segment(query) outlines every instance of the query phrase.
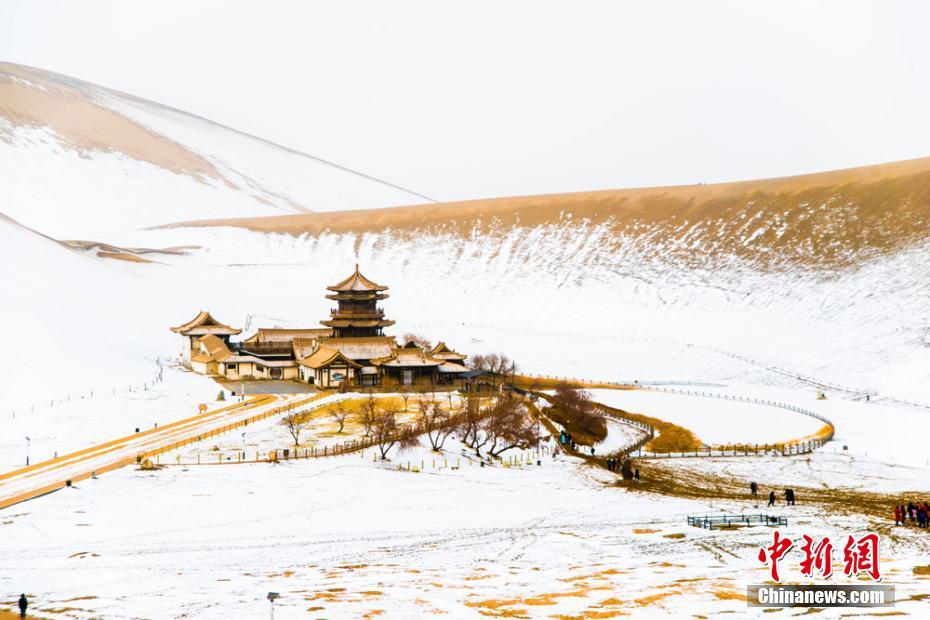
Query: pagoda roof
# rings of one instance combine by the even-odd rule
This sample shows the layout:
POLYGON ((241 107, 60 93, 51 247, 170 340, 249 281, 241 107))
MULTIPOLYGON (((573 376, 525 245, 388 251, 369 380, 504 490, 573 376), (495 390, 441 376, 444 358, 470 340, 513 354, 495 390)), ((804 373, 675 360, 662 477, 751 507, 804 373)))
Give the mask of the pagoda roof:
POLYGON ((385 292, 375 291, 376 292, 360 291, 339 291, 341 292, 332 293, 325 295, 326 298, 337 301, 342 300, 364 301, 369 300, 383 300, 388 298, 389 294, 385 292))
POLYGON ((446 343, 441 341, 434 348, 429 351, 429 355, 437 359, 450 360, 463 360, 467 358, 467 356, 456 351, 450 348, 446 343))
POLYGON ((337 349, 324 346, 322 346, 309 356, 297 361, 301 365, 315 369, 326 367, 338 362, 354 368, 360 368, 362 365, 350 359, 344 355, 337 349))
POLYGON ((468 368, 461 364, 456 363, 447 361, 440 365, 438 369, 439 373, 464 373, 468 372, 468 368))
POLYGON ((338 350, 349 359, 356 360, 367 360, 390 356, 396 346, 395 338, 391 336, 370 336, 365 337, 325 338, 317 340, 294 340, 294 348, 295 356, 299 358, 304 357, 311 353, 318 347, 324 347, 338 350))
POLYGON ((445 363, 441 360, 432 358, 419 348, 395 348, 390 356, 371 360, 371 364, 387 367, 437 367, 445 363))
POLYGON ((206 334, 200 340, 201 348, 205 350, 215 361, 223 361, 234 355, 223 340, 214 334, 206 334))
POLYGON ((360 273, 358 264, 356 264, 354 273, 337 284, 327 287, 328 290, 339 292, 375 292, 387 290, 388 286, 383 286, 373 282, 360 273))
POLYGON ((185 335, 201 335, 208 334, 235 335, 240 333, 242 329, 237 329, 219 322, 207 311, 202 310, 191 320, 186 323, 175 327, 170 327, 171 331, 185 335))
POLYGON ((259 328, 256 333, 244 340, 245 343, 271 343, 275 342, 288 343, 296 339, 310 339, 318 337, 332 336, 332 328, 259 328))
POLYGON ((387 327, 395 324, 395 320, 383 319, 360 319, 338 318, 333 318, 332 320, 320 321, 321 324, 332 328, 355 327, 387 327))

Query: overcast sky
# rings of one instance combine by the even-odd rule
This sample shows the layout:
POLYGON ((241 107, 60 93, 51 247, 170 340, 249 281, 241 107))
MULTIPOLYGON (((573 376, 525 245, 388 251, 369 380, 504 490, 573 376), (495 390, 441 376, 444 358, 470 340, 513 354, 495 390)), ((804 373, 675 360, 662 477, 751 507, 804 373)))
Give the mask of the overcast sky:
POLYGON ((267 139, 368 172, 440 199, 703 182, 784 175, 930 155, 930 2, 705 1, 462 1, 279 2, 269 1, 54 2, 5 0, 0 5, 0 58, 74 76, 185 110, 267 139))

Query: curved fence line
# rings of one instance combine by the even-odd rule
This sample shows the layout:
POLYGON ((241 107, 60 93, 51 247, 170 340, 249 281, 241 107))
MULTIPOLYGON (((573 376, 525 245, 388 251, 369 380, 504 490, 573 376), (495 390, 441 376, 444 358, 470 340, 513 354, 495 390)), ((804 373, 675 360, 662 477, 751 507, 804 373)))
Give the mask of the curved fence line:
POLYGON ((621 389, 634 389, 640 386, 684 385, 702 387, 727 387, 723 384, 702 381, 682 380, 595 380, 564 376, 528 373, 517 374, 517 379, 531 383, 534 379, 554 383, 563 382, 585 386, 596 389, 600 386, 606 386, 621 389))
POLYGON ((830 429, 825 436, 803 441, 797 440, 779 443, 761 444, 737 444, 714 447, 710 446, 704 450, 672 452, 655 452, 641 450, 647 440, 634 448, 636 458, 663 458, 751 456, 779 454, 785 456, 790 456, 810 453, 831 441, 835 434, 835 425, 828 417, 794 405, 766 399, 698 391, 659 387, 642 387, 641 390, 724 400, 773 407, 798 413, 822 422, 830 429))
POLYGON ((810 453, 831 441, 835 433, 835 426, 832 421, 820 414, 797 406, 770 400, 690 390, 680 390, 671 388, 639 386, 641 390, 719 399, 774 407, 791 411, 814 418, 824 423, 830 429, 827 435, 804 441, 790 441, 781 443, 759 444, 737 444, 721 446, 710 446, 705 449, 690 451, 658 452, 644 450, 645 445, 655 438, 657 431, 652 425, 629 417, 621 410, 597 403, 602 414, 642 431, 645 435, 611 453, 620 457, 635 458, 699 458, 718 457, 779 455, 790 456, 810 453))

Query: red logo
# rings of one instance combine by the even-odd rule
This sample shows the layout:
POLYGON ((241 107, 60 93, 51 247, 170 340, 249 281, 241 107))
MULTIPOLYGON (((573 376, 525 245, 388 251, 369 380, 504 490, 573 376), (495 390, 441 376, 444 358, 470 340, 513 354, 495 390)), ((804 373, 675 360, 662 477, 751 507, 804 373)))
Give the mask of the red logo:
MULTIPOLYGON (((881 581, 879 553, 880 542, 878 534, 870 533, 857 539, 849 535, 843 550, 843 573, 848 577, 855 577, 864 572, 874 581, 881 581)), ((829 537, 824 537, 815 543, 815 538, 802 534, 804 544, 799 548, 805 557, 799 563, 801 574, 808 577, 813 577, 815 572, 824 579, 829 578, 833 572, 833 546, 829 537)), ((780 582, 779 563, 794 546, 794 541, 781 535, 776 529, 773 534, 773 543, 769 546, 760 548, 758 554, 759 561, 770 566, 771 577, 773 581, 780 582)))
POLYGON ((829 578, 832 574, 832 558, 833 546, 828 537, 824 537, 817 545, 813 545, 814 539, 806 534, 802 536, 805 542, 801 549, 804 554, 804 559, 800 562, 801 574, 809 577, 813 576, 814 569, 818 572, 822 578, 829 578))
POLYGON ((871 533, 856 540, 850 535, 844 548, 844 573, 848 576, 856 576, 860 573, 865 572, 875 581, 881 581, 881 575, 879 565, 879 538, 877 534, 871 533))
POLYGON ((776 582, 780 582, 780 577, 778 571, 778 563, 782 557, 786 555, 793 545, 793 540, 786 538, 781 538, 779 530, 774 530, 774 540, 772 545, 768 547, 760 548, 758 555, 759 561, 765 564, 770 564, 772 579, 776 582))

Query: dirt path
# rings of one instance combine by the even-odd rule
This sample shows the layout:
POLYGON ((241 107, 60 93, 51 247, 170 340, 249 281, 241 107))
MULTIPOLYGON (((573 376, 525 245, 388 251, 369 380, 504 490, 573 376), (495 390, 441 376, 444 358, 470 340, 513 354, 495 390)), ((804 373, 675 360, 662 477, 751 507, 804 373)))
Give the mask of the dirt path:
POLYGON ((192 440, 231 425, 242 423, 263 414, 270 414, 285 403, 292 407, 300 406, 317 397, 259 395, 239 403, 227 406, 214 411, 104 443, 37 464, 0 475, 0 509, 64 488, 69 480, 73 483, 134 463, 140 454, 153 453, 184 441, 192 440))

